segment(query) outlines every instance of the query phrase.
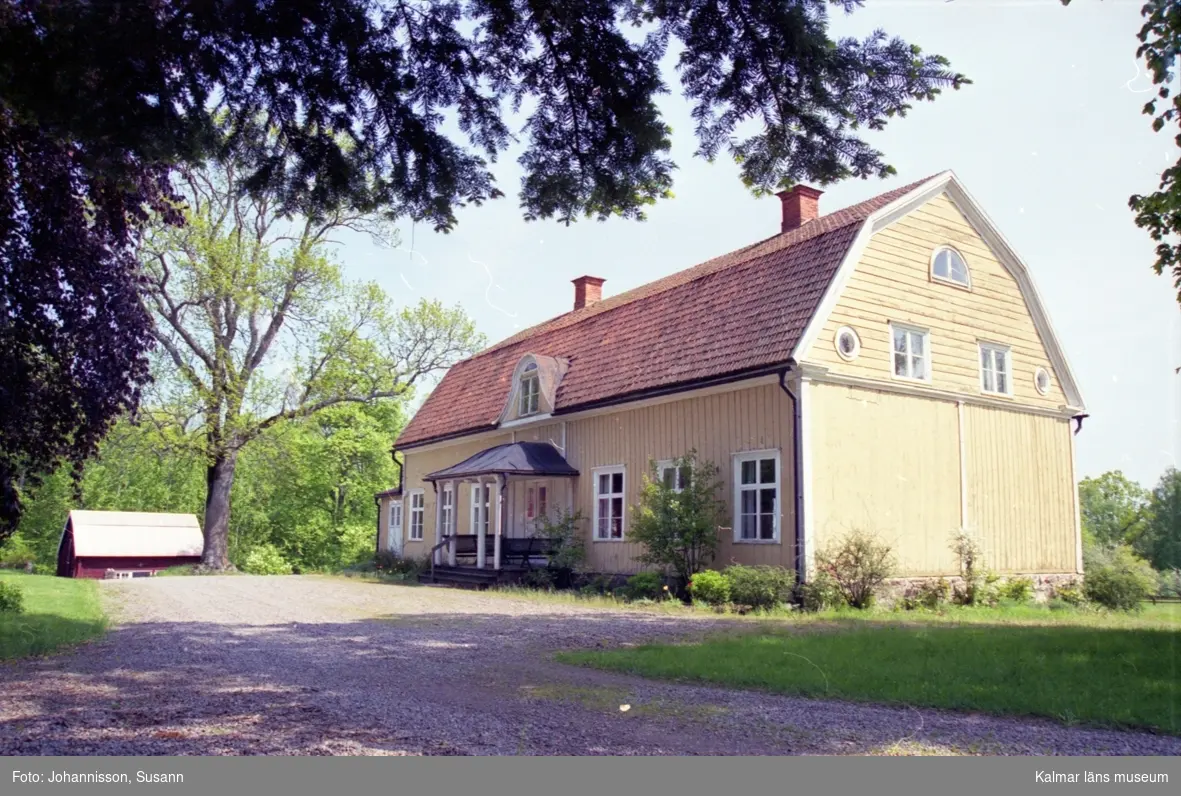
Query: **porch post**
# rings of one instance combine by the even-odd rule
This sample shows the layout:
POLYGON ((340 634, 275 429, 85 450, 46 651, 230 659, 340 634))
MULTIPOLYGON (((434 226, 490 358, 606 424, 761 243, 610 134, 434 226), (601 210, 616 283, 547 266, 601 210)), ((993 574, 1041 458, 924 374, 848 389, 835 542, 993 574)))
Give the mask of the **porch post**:
POLYGON ((505 493, 507 485, 507 477, 501 473, 497 490, 494 548, 494 570, 500 570, 501 566, 501 540, 504 523, 503 515, 506 503, 505 498, 505 493))
POLYGON ((478 535, 476 539, 477 549, 477 560, 476 565, 479 570, 485 568, 486 558, 486 552, 485 547, 486 539, 485 528, 488 518, 488 507, 485 503, 485 486, 482 479, 478 481, 479 497, 477 516, 477 525, 478 535))
MULTIPOLYGON (((449 566, 456 566, 457 527, 452 529, 449 536, 448 553, 448 560, 449 566)), ((457 494, 457 482, 452 480, 452 498, 453 502, 452 509, 452 514, 453 520, 455 519, 458 505, 457 494)))
MULTIPOLYGON (((437 545, 441 540, 442 511, 441 498, 437 481, 432 481, 432 485, 436 504, 434 541, 431 546, 437 545)), ((434 553, 435 563, 440 564, 440 551, 436 549, 434 553)))

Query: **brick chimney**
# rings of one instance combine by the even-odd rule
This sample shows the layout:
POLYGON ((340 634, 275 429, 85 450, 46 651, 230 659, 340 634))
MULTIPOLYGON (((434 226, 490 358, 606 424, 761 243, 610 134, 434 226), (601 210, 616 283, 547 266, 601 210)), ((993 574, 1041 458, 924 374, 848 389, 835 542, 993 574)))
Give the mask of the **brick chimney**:
POLYGON ((602 289, 605 279, 591 276, 582 276, 573 280, 575 288, 574 311, 598 303, 602 297, 602 289))
POLYGON ((782 209, 782 221, 781 232, 788 232, 798 228, 808 222, 816 219, 819 215, 818 201, 823 192, 819 190, 803 185, 797 185, 790 190, 780 192, 776 195, 781 199, 782 209))

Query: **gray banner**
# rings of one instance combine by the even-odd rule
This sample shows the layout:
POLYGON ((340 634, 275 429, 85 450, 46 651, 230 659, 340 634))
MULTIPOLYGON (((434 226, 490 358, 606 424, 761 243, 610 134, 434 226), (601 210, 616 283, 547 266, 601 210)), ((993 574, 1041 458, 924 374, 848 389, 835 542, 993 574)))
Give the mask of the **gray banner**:
POLYGON ((167 794, 171 796, 248 793, 252 796, 318 794, 441 794, 477 793, 552 796, 601 796, 605 793, 688 796, 698 794, 756 796, 760 794, 882 794, 986 796, 1017 794, 1141 794, 1145 795, 1181 793, 1181 758, 839 758, 637 758, 530 758, 508 757, 468 758, 332 758, 230 757, 24 758, 6 757, 0 772, 0 794, 16 796, 79 793, 95 796, 122 794, 167 794))

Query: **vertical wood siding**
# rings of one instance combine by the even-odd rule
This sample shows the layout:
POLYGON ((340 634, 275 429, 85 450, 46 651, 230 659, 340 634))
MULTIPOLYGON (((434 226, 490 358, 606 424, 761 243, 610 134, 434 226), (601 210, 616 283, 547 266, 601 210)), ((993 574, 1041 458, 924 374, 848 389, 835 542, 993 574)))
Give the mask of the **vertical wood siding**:
POLYGON ((969 528, 979 533, 987 567, 1002 573, 1068 573, 1076 570, 1076 528, 1073 513, 1078 509, 1071 454, 1070 421, 978 406, 965 406, 969 528))
POLYGON ((947 543, 960 524, 960 481, 957 407, 952 403, 835 385, 814 384, 811 396, 813 546, 820 551, 856 528, 873 533, 893 547, 903 574, 916 576, 952 573, 954 561, 947 543))
MULTIPOLYGON (((898 556, 902 576, 957 575, 959 566, 949 548, 950 537, 960 528, 961 495, 958 408, 954 402, 918 398, 853 387, 816 384, 812 394, 814 544, 819 550, 856 527, 873 532, 892 546, 898 556)), ((986 567, 999 573, 1067 573, 1075 571, 1075 496, 1070 445, 1070 423, 1063 419, 968 404, 964 406, 964 455, 968 529, 980 539, 986 567)))
MULTIPOLYGON (((429 551, 436 543, 435 535, 436 495, 432 485, 422 480, 423 476, 456 464, 488 448, 511 441, 511 434, 472 441, 458 441, 454 444, 427 451, 406 450, 405 477, 403 483, 403 533, 407 538, 404 545, 404 556, 409 558, 420 557, 429 551), (422 541, 409 541, 408 532, 410 521, 410 491, 419 488, 423 489, 425 498, 424 537, 422 541)), ((471 490, 467 485, 457 484, 456 505, 456 528, 459 533, 470 533, 470 516, 471 490)), ((388 506, 383 519, 382 549, 386 549, 384 533, 388 532, 388 506)))
POLYGON ((1014 402, 1053 408, 1064 404, 1066 399, 1017 283, 946 195, 941 195, 876 234, 868 244, 854 272, 811 350, 805 353, 807 361, 825 365, 834 372, 872 379, 892 381, 892 344, 887 324, 892 321, 930 328, 932 387, 975 395, 981 392, 978 340, 1010 345, 1014 402), (935 248, 948 244, 961 253, 970 270, 971 290, 935 281, 930 277, 930 260, 935 248), (847 325, 855 329, 861 341, 861 353, 852 363, 841 359, 834 348, 836 330, 847 325), (1034 385, 1034 373, 1041 366, 1051 373, 1052 383, 1047 396, 1040 395, 1034 385))
POLYGON ((619 412, 568 423, 568 461, 581 472, 576 488, 576 505, 585 515, 588 544, 588 568, 600 572, 629 573, 642 569, 633 559, 642 552, 642 546, 626 541, 642 482, 651 461, 677 458, 696 448, 699 458, 713 461, 718 467, 722 487, 718 494, 728 506, 723 526, 732 527, 733 453, 776 448, 780 453, 780 542, 775 544, 733 544, 731 531, 723 532, 715 564, 722 567, 732 561, 794 567, 794 522, 792 416, 791 399, 776 385, 764 385, 619 412), (592 472, 595 467, 625 465, 625 541, 593 541, 594 494, 592 472))
MULTIPOLYGON (((629 573, 642 569, 634 560, 642 547, 626 541, 594 541, 592 525, 594 506, 592 470, 602 466, 625 465, 625 538, 641 488, 641 479, 651 461, 676 458, 695 448, 700 458, 712 460, 718 467, 722 488, 718 494, 728 505, 723 526, 732 526, 732 455, 743 451, 778 450, 780 454, 780 543, 771 544, 733 544, 730 531, 723 533, 716 564, 724 565, 730 562, 794 566, 794 489, 791 399, 776 385, 768 384, 634 409, 629 409, 566 423, 566 458, 580 473, 573 486, 574 509, 582 511, 588 552, 587 569, 600 572, 629 573)), ((510 441, 514 435, 506 433, 503 437, 456 444, 425 452, 406 451, 406 474, 404 484, 404 531, 409 525, 409 491, 415 488, 425 488, 426 505, 424 542, 405 542, 405 556, 423 555, 434 543, 435 496, 431 486, 420 481, 423 475, 458 462, 488 447, 510 441)), ((516 441, 552 441, 561 446, 561 422, 515 432, 516 441)), ((457 524, 461 534, 470 531, 470 490, 462 485, 457 496, 457 524)), ((556 508, 566 504, 566 487, 561 479, 552 479, 550 505, 556 508)), ((520 493, 514 491, 510 511, 513 518, 523 518, 520 493)), ((388 501, 383 501, 381 549, 386 549, 388 501)))

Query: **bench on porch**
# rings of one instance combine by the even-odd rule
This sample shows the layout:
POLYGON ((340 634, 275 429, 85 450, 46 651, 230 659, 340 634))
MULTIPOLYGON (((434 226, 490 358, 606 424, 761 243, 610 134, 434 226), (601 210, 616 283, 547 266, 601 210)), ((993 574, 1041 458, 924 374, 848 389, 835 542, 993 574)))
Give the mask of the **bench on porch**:
MULTIPOLYGON (((556 552, 555 541, 542 537, 511 538, 501 537, 501 567, 516 564, 525 568, 531 568, 533 558, 547 558, 556 552)), ((475 561, 478 557, 477 535, 467 534, 455 535, 455 551, 456 559, 470 559, 475 561)), ((494 566, 495 539, 494 535, 485 535, 485 566, 490 569, 494 566)), ((443 552, 446 557, 448 547, 444 547, 443 552)))

